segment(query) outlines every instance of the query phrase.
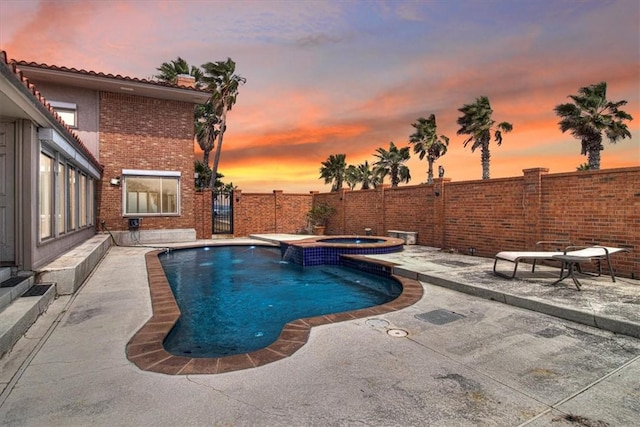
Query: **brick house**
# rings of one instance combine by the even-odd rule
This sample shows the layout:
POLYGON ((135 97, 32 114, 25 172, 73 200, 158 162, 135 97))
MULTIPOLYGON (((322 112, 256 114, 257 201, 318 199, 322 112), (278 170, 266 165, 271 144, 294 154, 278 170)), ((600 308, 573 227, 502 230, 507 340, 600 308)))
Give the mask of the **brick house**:
POLYGON ((187 241, 196 240, 194 195, 193 110, 195 104, 205 103, 210 93, 193 88, 193 80, 183 79, 180 86, 152 81, 20 61, 16 64, 54 106, 70 115, 81 138, 95 150, 95 155, 104 168, 103 177, 97 187, 97 227, 112 232, 119 243, 150 243, 187 241))
POLYGON ((192 87, 188 79, 173 84, 30 62, 8 60, 2 51, 2 100, 0 115, 3 139, 9 138, 12 149, 3 148, 0 157, 12 168, 2 167, 3 185, 12 196, 0 198, 2 241, 3 247, 1 263, 19 270, 36 270, 61 254, 92 237, 100 230, 109 230, 119 244, 188 241, 196 240, 196 197, 194 185, 193 107, 208 100, 209 92, 192 87))

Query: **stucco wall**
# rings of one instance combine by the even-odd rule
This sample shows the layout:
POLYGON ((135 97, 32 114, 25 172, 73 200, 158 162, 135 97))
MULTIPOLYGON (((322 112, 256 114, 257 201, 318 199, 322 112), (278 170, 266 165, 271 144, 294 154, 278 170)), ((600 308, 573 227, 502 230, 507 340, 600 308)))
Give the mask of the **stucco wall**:
POLYGON ((77 104, 77 118, 76 129, 73 129, 89 151, 99 160, 99 136, 98 132, 99 128, 99 104, 98 91, 90 89, 55 84, 45 81, 34 80, 34 82, 41 93, 43 93, 48 101, 53 101, 73 103, 77 104))

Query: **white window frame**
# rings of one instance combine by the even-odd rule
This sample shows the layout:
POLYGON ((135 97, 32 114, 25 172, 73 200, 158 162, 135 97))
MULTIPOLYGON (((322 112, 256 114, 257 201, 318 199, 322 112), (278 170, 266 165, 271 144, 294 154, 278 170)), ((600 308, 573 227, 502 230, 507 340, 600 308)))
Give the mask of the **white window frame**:
POLYGON ((140 170, 136 169, 123 169, 121 177, 122 179, 122 211, 123 217, 155 217, 180 216, 181 208, 181 171, 140 170), (162 187, 160 190, 160 194, 158 195, 159 201, 160 212, 131 212, 127 210, 128 204, 127 180, 133 178, 155 178, 159 179, 166 178, 176 178, 177 190, 175 204, 176 208, 175 212, 163 212, 162 209, 163 200, 162 195, 162 187))
POLYGON ((38 182, 38 219, 39 217, 38 233, 39 241, 43 241, 55 237, 56 230, 54 225, 55 217, 55 174, 54 168, 57 167, 56 162, 55 155, 46 150, 40 150, 38 171, 39 175, 38 182), (49 170, 44 171, 42 168, 43 164, 43 157, 47 158, 49 170))
POLYGON ((49 101, 49 103, 54 110, 63 120, 69 127, 74 128, 78 128, 77 118, 78 120, 77 111, 77 104, 73 103, 56 101, 49 101))

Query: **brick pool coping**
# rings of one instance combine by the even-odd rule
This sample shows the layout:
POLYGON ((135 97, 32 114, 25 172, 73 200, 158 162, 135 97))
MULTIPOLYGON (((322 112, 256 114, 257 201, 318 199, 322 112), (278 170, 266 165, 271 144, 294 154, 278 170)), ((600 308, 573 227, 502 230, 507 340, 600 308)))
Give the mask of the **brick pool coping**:
MULTIPOLYGON (((158 257, 162 250, 148 252, 145 256, 153 315, 132 337, 126 347, 126 358, 142 370, 172 375, 205 374, 216 374, 257 367, 283 359, 292 355, 307 342, 312 327, 327 324, 379 315, 399 310, 410 306, 420 300, 423 294, 423 288, 417 280, 392 275, 403 287, 402 293, 394 300, 378 306, 351 311, 299 319, 286 324, 277 340, 267 347, 250 353, 213 358, 196 358, 173 355, 164 349, 163 342, 180 316, 180 311, 158 257)), ((356 256, 348 257, 374 264, 380 264, 390 269, 395 264, 356 256)))

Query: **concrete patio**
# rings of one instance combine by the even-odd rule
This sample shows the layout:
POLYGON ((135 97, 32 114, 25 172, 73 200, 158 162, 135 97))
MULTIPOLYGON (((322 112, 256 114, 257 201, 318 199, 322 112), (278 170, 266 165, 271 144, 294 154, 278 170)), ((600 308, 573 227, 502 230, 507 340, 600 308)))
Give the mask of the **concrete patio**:
POLYGON ((640 282, 619 277, 614 284, 608 276, 583 279, 583 290, 579 293, 570 280, 551 287, 556 270, 543 269, 533 277, 523 269, 524 279, 509 281, 492 275, 493 260, 442 252, 433 248, 407 245, 402 253, 370 256, 396 265, 396 273, 420 279, 425 289, 423 299, 409 308, 378 316, 313 327, 308 343, 290 357, 261 367, 215 375, 172 376, 140 371, 125 356, 125 345, 151 314, 144 255, 151 248, 113 247, 75 295, 60 296, 0 363, 0 419, 3 425, 115 425, 362 426, 494 426, 632 426, 640 419, 640 338, 640 282), (406 337, 396 337, 397 330, 409 333, 406 337), (581 323, 558 318, 571 317, 581 323))

